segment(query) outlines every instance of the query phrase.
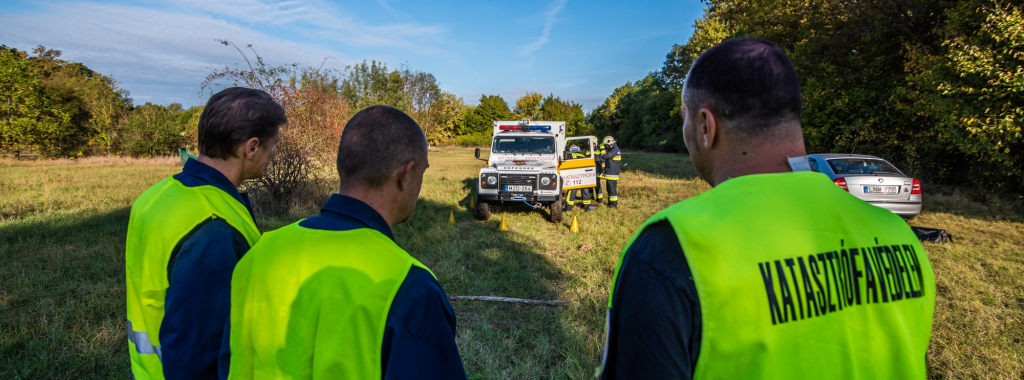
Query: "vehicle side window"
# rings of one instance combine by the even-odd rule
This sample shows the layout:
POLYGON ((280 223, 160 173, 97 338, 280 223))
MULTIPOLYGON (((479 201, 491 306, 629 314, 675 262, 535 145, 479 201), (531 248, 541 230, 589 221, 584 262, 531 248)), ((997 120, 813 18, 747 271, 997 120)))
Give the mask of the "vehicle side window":
POLYGON ((808 160, 809 160, 812 171, 819 172, 820 172, 820 166, 818 162, 815 158, 809 156, 808 160))

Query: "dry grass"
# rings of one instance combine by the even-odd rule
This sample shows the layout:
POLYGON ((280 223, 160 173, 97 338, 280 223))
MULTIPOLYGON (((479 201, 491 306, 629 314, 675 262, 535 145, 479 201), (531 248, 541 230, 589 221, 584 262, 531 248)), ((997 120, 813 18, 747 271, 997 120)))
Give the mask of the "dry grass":
MULTIPOLYGON (((397 242, 435 271, 448 294, 570 300, 567 307, 542 307, 453 300, 459 320, 458 342, 470 378, 589 378, 599 363, 609 282, 619 253, 632 234, 650 215, 674 203, 707 190, 709 185, 697 178, 686 156, 662 154, 624 153, 626 165, 620 186, 621 209, 570 213, 563 224, 546 223, 544 212, 502 207, 489 222, 472 221, 470 190, 481 162, 473 159, 473 149, 442 148, 430 150, 431 163, 417 209, 408 223, 395 227, 397 242), (567 226, 575 214, 582 232, 570 233, 567 226), (503 233, 496 229, 503 214, 511 230, 503 233), (447 224, 448 213, 455 213, 456 225, 447 224)), ((147 186, 180 170, 175 160, 94 159, 35 162, 0 161, 0 293, 0 378, 126 378, 128 369, 125 336, 123 251, 129 204, 147 186)), ((911 224, 948 229, 956 239, 956 244, 925 244, 938 278, 938 302, 928 364, 930 378, 1022 378, 1024 327, 1024 222, 1019 205, 994 199, 978 203, 958 194, 930 195, 926 188, 926 211, 911 224)), ((259 224, 268 231, 314 213, 329 191, 317 188, 310 201, 295 205, 284 215, 260 217, 259 224)))
POLYGON ((1019 204, 1008 204, 994 197, 985 203, 973 202, 964 195, 958 193, 951 195, 939 195, 926 198, 926 211, 910 224, 940 227, 954 235, 955 244, 925 244, 936 274, 937 288, 937 301, 932 341, 928 356, 930 373, 935 378, 976 378, 1017 379, 1024 378, 1024 275, 1024 219, 1019 211, 1019 204))

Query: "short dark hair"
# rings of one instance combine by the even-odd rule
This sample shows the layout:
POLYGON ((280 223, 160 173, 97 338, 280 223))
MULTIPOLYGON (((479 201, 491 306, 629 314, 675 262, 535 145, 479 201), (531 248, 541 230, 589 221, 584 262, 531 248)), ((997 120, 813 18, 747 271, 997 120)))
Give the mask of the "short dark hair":
POLYGON ((269 94, 261 90, 239 87, 231 87, 220 91, 212 96, 201 113, 197 128, 199 152, 209 158, 224 159, 235 157, 235 151, 239 145, 254 137, 258 138, 262 141, 274 138, 280 127, 287 124, 287 116, 282 106, 275 102, 269 94))
POLYGON ((708 107, 719 117, 733 126, 735 131, 744 136, 757 136, 771 131, 771 127, 785 121, 799 120, 802 109, 802 101, 799 82, 794 66, 783 50, 768 40, 750 37, 729 39, 710 48, 695 61, 685 80, 683 99, 691 115, 695 115, 703 107, 708 107))
POLYGON ((367 108, 359 112, 350 119, 344 129, 340 141, 337 158, 337 167, 343 189, 349 183, 364 186, 373 189, 382 187, 399 166, 410 161, 416 161, 427 154, 428 144, 421 128, 411 117, 396 108, 381 105, 367 108))

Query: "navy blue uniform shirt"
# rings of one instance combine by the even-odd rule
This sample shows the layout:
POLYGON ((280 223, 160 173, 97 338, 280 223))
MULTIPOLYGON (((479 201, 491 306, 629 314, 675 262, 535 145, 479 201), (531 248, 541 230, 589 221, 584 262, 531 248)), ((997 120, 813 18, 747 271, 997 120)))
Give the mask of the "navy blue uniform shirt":
POLYGON ((701 336, 701 312, 694 282, 677 236, 669 221, 661 221, 647 227, 625 253, 614 289, 613 302, 608 314, 608 326, 605 361, 600 379, 691 379, 699 355, 701 336))
MULTIPOLYGON (((456 315, 439 283, 427 270, 413 266, 397 292, 388 313, 382 345, 381 358, 383 378, 390 380, 415 379, 467 379, 456 342, 456 315)), ((372 208, 358 199, 338 194, 334 194, 323 207, 319 216, 311 217, 300 222, 300 226, 318 230, 343 231, 364 228, 371 228, 394 240, 393 233, 383 217, 372 208)))
MULTIPOLYGON (((165 314, 159 333, 162 352, 162 363, 166 379, 218 379, 218 358, 226 321, 230 310, 230 284, 232 272, 239 259, 251 248, 242 234, 224 220, 218 218, 205 221, 195 228, 179 242, 172 252, 168 267, 169 286, 165 300, 165 314)), ((173 177, 187 187, 213 186, 230 195, 251 211, 248 195, 239 193, 233 184, 219 171, 196 160, 189 159, 181 172, 173 177)))

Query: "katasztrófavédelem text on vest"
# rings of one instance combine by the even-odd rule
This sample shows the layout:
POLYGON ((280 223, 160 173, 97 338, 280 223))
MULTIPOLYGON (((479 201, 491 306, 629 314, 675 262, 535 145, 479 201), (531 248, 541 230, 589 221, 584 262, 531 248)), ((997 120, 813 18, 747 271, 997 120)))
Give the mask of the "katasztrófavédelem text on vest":
POLYGON ((863 248, 844 248, 839 250, 758 263, 768 299, 769 312, 773 325, 822 316, 861 304, 894 302, 907 299, 919 298, 924 295, 924 276, 921 270, 919 257, 912 244, 882 245, 863 248))

